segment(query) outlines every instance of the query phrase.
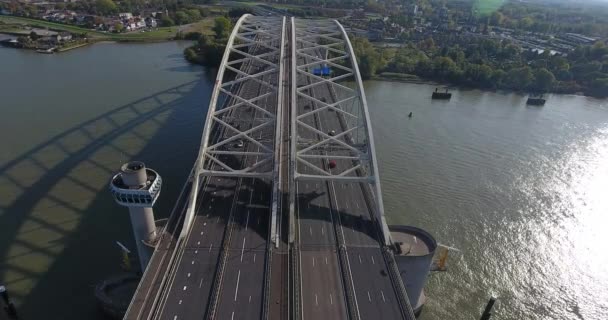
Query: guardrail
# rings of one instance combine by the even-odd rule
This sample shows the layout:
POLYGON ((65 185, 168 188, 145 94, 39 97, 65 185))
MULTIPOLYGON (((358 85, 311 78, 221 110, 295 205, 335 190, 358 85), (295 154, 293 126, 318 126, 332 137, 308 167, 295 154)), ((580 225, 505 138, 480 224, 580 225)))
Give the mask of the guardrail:
POLYGON ((300 283, 300 275, 299 270, 300 262, 299 258, 300 256, 299 247, 296 245, 294 245, 290 252, 290 264, 292 272, 293 278, 292 277, 293 285, 293 319, 297 320, 301 319, 301 313, 300 294, 301 290, 300 283))
POLYGON ((385 261, 388 267, 389 274, 392 280, 393 285, 396 286, 398 293, 397 297, 399 301, 403 315, 406 320, 416 320, 411 304, 404 285, 393 254, 388 247, 383 247, 383 253, 385 261))

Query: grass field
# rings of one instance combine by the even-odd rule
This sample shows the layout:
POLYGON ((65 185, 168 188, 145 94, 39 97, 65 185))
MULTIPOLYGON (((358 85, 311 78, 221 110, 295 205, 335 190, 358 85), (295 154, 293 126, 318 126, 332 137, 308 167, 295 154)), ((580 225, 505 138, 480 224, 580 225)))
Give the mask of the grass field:
POLYGON ((206 34, 213 34, 211 28, 213 25, 214 17, 208 17, 196 23, 183 26, 162 27, 149 31, 144 32, 138 31, 127 33, 105 33, 75 26, 21 17, 7 16, 0 16, 0 32, 4 31, 8 33, 15 33, 27 26, 37 28, 46 28, 57 31, 66 31, 72 33, 79 34, 86 33, 88 37, 94 40, 134 41, 160 41, 173 39, 178 31, 186 32, 197 31, 206 34))

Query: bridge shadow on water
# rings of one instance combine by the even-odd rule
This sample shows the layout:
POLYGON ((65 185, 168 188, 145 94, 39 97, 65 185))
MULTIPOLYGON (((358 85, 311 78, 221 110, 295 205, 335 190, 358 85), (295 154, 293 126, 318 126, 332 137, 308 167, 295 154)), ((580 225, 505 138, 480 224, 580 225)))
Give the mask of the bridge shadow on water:
POLYGON ((163 176, 163 190, 155 209, 157 219, 167 216, 196 158, 199 142, 213 81, 202 75, 199 79, 156 93, 119 107, 71 128, 57 135, 0 165, 0 284, 6 285, 16 303, 21 319, 102 319, 94 305, 93 286, 107 276, 120 271, 120 254, 115 244, 117 240, 135 249, 127 209, 114 203, 107 189, 109 180, 123 162, 136 159, 144 162, 163 176))

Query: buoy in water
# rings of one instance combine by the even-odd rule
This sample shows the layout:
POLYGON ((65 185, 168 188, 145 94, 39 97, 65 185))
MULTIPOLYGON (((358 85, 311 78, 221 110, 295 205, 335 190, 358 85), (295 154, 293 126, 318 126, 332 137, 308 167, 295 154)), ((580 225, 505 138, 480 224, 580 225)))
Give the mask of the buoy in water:
POLYGON ((413 112, 410 112, 408 116, 410 118, 412 118, 413 114, 413 112))

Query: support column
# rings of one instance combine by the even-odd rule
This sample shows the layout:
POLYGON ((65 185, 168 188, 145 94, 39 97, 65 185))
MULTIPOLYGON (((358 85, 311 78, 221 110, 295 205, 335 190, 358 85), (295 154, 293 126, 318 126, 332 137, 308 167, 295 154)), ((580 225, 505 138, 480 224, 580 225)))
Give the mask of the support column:
POLYGON ((160 193, 162 181, 161 177, 153 170, 146 168, 144 162, 133 161, 122 165, 119 173, 114 176, 111 182, 110 188, 116 202, 121 205, 129 208, 130 218, 137 248, 138 256, 142 274, 145 269, 149 261, 154 250, 154 245, 157 235, 154 214, 152 208, 160 193))

